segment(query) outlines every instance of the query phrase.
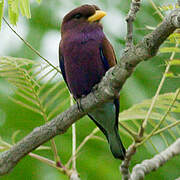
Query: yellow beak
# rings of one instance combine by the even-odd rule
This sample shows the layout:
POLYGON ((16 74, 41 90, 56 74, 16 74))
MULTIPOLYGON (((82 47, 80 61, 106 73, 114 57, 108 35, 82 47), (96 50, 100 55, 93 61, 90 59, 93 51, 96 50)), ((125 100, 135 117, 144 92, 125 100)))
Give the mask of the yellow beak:
POLYGON ((92 22, 102 19, 105 15, 106 17, 106 12, 100 10, 96 10, 95 14, 94 14, 88 18, 89 23, 90 22, 92 22))

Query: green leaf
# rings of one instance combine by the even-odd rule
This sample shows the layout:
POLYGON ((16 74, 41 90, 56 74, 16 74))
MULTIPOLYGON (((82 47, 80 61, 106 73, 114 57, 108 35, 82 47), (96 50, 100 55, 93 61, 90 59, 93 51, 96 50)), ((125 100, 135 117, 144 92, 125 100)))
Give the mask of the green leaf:
POLYGON ((155 27, 154 27, 146 25, 145 27, 149 30, 155 30, 157 28, 155 27))
POLYGON ((15 131, 12 135, 11 140, 12 138, 12 144, 15 144, 16 142, 16 138, 17 136, 20 132, 20 130, 15 131))
POLYGON ((171 4, 167 4, 169 5, 164 5, 159 7, 160 10, 162 11, 166 11, 174 9, 174 6, 171 4))
MULTIPOLYGON (((157 130, 152 136, 149 140, 149 141, 153 141, 149 144, 152 144, 157 150, 159 149, 156 145, 154 135, 159 136, 162 140, 163 141, 165 146, 166 146, 171 143, 180 136, 180 120, 179 122, 178 118, 180 115, 180 94, 176 97, 175 95, 177 94, 175 93, 166 93, 168 94, 159 95, 152 111, 149 117, 148 123, 145 130, 145 134, 146 136, 150 134, 153 130, 160 122, 162 118, 168 109, 170 105, 173 101, 175 97, 176 99, 172 107, 170 112, 168 114, 165 119, 157 130), (172 128, 175 127, 177 128, 172 128)), ((146 118, 147 112, 152 102, 153 98, 151 99, 145 100, 142 102, 138 104, 136 104, 127 110, 124 111, 119 114, 119 120, 123 126, 128 128, 129 130, 133 132, 138 133, 140 127, 143 120, 146 118)))
POLYGON ((3 14, 4 2, 4 0, 0 0, 0 28, 1 30, 1 26, 3 14))
POLYGON ((20 8, 22 15, 28 17, 26 18, 31 18, 30 5, 30 4, 29 0, 20 0, 20 8))
POLYGON ((172 43, 180 43, 180 33, 174 33, 172 34, 168 37, 168 38, 171 44, 172 43))
POLYGON ((174 59, 170 61, 169 60, 170 65, 180 66, 180 59, 174 59))
POLYGON ((44 150, 50 150, 51 148, 52 147, 44 146, 39 146, 39 147, 35 149, 35 151, 44 150))
POLYGON ((17 21, 18 21, 19 13, 18 9, 19 1, 20 0, 8 0, 8 14, 10 21, 11 24, 16 25, 17 21))
POLYGON ((167 77, 172 78, 176 77, 175 76, 173 72, 169 72, 165 74, 166 76, 167 77))
POLYGON ((54 116, 59 115, 57 114, 61 112, 60 111, 62 108, 63 107, 68 104, 70 104, 68 99, 63 100, 65 101, 61 101, 61 102, 58 107, 57 105, 48 115, 48 120, 52 119, 54 116))
POLYGON ((160 48, 159 52, 162 53, 170 53, 174 52, 179 53, 180 52, 180 48, 176 47, 164 47, 160 48))
POLYGON ((46 121, 53 117, 64 110, 68 105, 69 98, 69 94, 64 82, 60 81, 55 83, 52 83, 55 78, 60 78, 59 73, 50 66, 45 63, 40 64, 31 60, 19 58, 7 57, 0 57, 0 77, 5 78, 8 82, 12 84, 16 87, 15 91, 15 95, 12 97, 8 97, 15 103, 21 105, 21 106, 41 115, 45 121, 46 121), (52 76, 49 78, 50 74, 52 76))
POLYGON ((39 3, 41 3, 41 0, 35 0, 39 3))
POLYGON ((36 106, 36 108, 31 105, 27 105, 29 104, 23 102, 22 100, 18 100, 12 97, 9 97, 10 99, 11 100, 15 103, 20 105, 21 106, 30 110, 39 114, 43 115, 44 114, 40 111, 42 110, 39 110, 36 106))

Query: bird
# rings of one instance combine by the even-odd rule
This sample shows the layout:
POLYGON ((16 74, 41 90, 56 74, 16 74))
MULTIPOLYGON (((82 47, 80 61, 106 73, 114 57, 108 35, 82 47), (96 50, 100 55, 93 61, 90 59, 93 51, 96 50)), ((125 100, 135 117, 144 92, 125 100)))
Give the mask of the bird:
MULTIPOLYGON (((73 96, 76 101, 77 101, 88 94, 93 91, 93 87, 100 82, 102 78, 108 70, 112 67, 117 64, 115 53, 113 48, 103 31, 103 27, 100 21, 106 14, 106 12, 102 11, 98 6, 94 5, 85 4, 72 10, 64 16, 61 26, 61 38, 59 46, 59 62, 62 75, 65 81, 70 92, 73 96)), ((126 152, 119 135, 118 130, 119 102, 119 97, 118 97, 111 101, 104 104, 99 105, 96 109, 91 111, 87 114, 92 121, 96 124, 106 137, 109 144, 111 152, 116 159, 124 160, 126 152)))

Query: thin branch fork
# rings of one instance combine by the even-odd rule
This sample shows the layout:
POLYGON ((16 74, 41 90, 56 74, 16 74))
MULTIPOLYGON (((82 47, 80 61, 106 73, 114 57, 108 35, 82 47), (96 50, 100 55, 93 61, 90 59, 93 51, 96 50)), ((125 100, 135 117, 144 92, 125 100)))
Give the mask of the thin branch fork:
POLYGON ((125 54, 131 47, 132 49, 133 43, 133 23, 136 17, 137 12, 140 10, 141 0, 132 0, 131 6, 128 14, 126 18, 127 24, 127 30, 126 43, 125 54))
POLYGON ((151 159, 147 160, 144 160, 142 163, 135 166, 134 167, 131 174, 130 179, 135 180, 139 180, 144 179, 145 175, 157 169, 164 164, 173 157, 180 154, 180 139, 179 137, 176 141, 165 150, 155 156, 151 159))
POLYGON ((49 122, 42 126, 36 128, 29 134, 20 141, 10 149, 0 154, 0 176, 7 173, 14 168, 17 163, 25 156, 32 151, 55 136, 61 134, 65 133, 68 128, 76 121, 82 117, 88 112, 92 110, 101 104, 111 100, 117 95, 128 78, 132 73, 134 68, 141 62, 155 56, 158 50, 160 45, 165 41, 167 37, 171 34, 178 28, 180 28, 180 9, 176 9, 171 12, 155 30, 151 33, 144 37, 144 39, 122 56, 118 64, 109 70, 98 85, 96 89, 81 100, 81 102, 84 112, 79 112, 77 105, 72 105, 69 109, 65 111, 49 122))

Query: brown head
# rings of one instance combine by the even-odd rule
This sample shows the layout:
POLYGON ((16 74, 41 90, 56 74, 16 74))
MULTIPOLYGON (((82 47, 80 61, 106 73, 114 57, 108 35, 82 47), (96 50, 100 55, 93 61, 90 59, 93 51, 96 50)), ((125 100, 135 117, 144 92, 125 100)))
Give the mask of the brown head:
POLYGON ((83 5, 69 12, 63 19, 62 25, 61 28, 61 32, 62 34, 65 32, 73 30, 82 30, 82 27, 91 24, 95 24, 101 26, 100 21, 106 14, 105 12, 100 10, 100 8, 95 5, 89 5, 85 4, 87 5, 83 5))

